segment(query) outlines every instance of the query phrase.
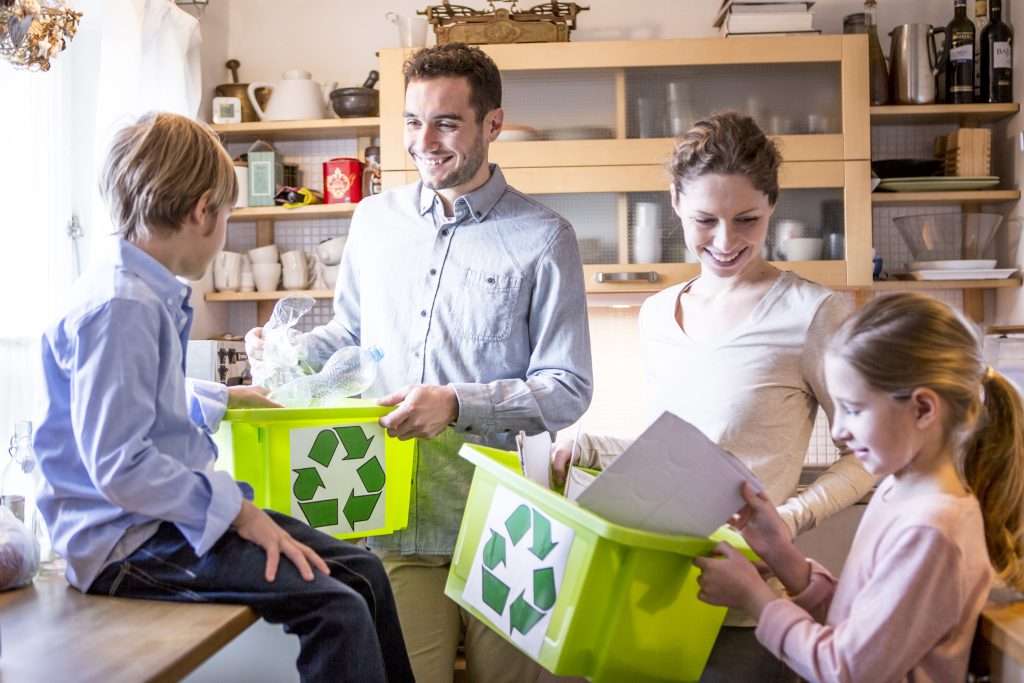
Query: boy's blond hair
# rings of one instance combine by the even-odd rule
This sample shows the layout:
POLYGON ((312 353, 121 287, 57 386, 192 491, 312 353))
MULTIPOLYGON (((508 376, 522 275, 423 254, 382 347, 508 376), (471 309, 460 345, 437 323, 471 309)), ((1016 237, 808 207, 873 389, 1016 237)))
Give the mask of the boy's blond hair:
POLYGON ((148 239, 154 231, 174 232, 178 229, 203 195, 207 195, 209 211, 216 212, 235 203, 238 190, 232 160, 213 131, 206 125, 176 114, 157 112, 144 114, 137 122, 122 129, 115 135, 100 178, 100 191, 108 203, 113 221, 120 236, 126 240, 148 239))

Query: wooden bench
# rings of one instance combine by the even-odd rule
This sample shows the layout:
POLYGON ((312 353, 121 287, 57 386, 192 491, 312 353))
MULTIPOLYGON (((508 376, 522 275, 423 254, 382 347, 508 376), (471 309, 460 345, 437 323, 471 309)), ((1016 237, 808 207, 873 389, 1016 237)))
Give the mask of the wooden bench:
POLYGON ((193 604, 127 599, 85 595, 70 587, 62 575, 44 572, 39 575, 31 586, 0 594, 0 681, 64 681, 113 683, 146 681, 159 682, 180 680, 257 620, 256 614, 247 606, 216 604, 193 604))

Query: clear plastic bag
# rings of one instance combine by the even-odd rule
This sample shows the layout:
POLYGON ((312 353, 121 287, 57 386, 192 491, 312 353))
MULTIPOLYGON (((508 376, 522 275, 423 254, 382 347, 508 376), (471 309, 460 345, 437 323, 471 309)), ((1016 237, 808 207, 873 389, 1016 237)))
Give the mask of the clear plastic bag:
POLYGON ((7 507, 0 505, 0 591, 24 586, 31 582, 39 570, 39 548, 37 540, 25 526, 7 507))
POLYGON ((311 372, 306 363, 306 352, 300 341, 300 333, 294 327, 302 316, 312 309, 315 303, 314 299, 306 297, 288 297, 278 301, 270 319, 263 328, 263 337, 264 345, 261 358, 249 357, 254 385, 273 390, 311 372))

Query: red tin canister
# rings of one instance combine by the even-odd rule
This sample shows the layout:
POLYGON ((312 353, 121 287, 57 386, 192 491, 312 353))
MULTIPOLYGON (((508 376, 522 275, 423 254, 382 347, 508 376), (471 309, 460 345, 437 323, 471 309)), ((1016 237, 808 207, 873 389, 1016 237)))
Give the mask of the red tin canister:
POLYGON ((362 198, 362 185, 363 163, 357 159, 340 157, 329 159, 323 163, 323 174, 324 202, 328 204, 337 203, 358 203, 362 198))

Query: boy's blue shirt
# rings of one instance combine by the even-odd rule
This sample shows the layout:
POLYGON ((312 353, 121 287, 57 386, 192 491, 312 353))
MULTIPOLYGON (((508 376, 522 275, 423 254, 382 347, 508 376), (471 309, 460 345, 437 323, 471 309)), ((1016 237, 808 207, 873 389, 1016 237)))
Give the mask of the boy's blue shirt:
POLYGON ((217 451, 209 435, 218 426, 227 404, 227 389, 223 385, 184 378, 185 353, 193 316, 188 300, 191 289, 154 258, 129 242, 120 239, 114 263, 91 273, 76 285, 70 310, 42 336, 42 363, 46 386, 45 412, 34 436, 34 447, 46 482, 37 500, 57 551, 66 557, 68 582, 84 591, 108 563, 127 556, 145 542, 163 521, 173 522, 199 555, 205 554, 226 531, 240 510, 243 495, 229 473, 212 470, 217 451))

